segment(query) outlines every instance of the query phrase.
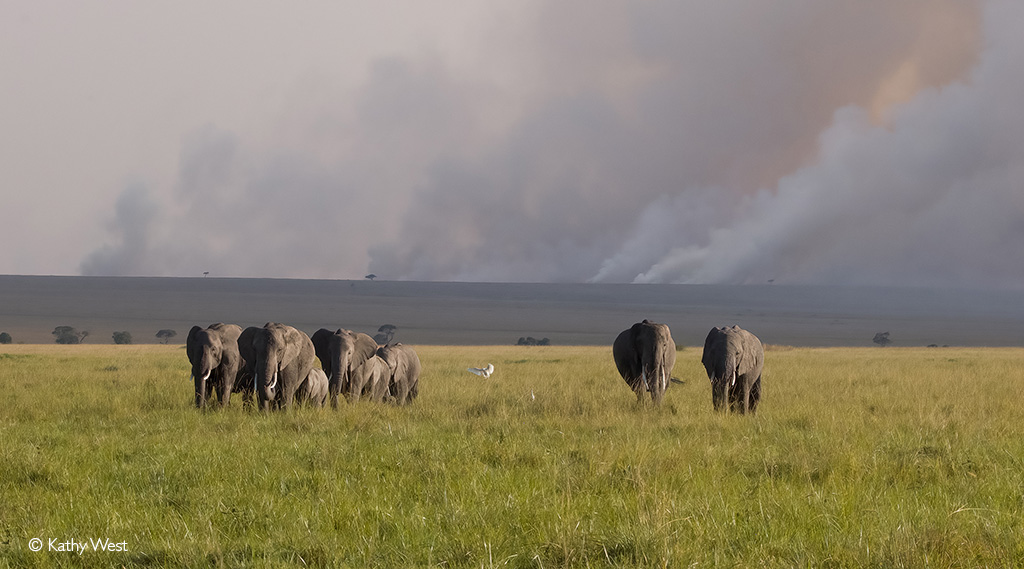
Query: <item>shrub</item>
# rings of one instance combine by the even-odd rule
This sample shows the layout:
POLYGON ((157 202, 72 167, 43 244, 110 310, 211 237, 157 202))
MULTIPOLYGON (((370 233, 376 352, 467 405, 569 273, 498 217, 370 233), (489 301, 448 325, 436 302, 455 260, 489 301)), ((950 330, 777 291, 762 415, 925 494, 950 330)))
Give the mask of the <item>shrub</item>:
POLYGON ((59 344, 80 344, 89 333, 88 331, 77 331, 74 327, 63 325, 55 328, 52 333, 55 337, 55 342, 59 344))
POLYGON ((6 332, 0 332, 0 344, 11 344, 12 342, 12 338, 10 334, 6 332))
POLYGON ((115 331, 112 335, 115 344, 132 344, 132 337, 129 331, 115 331))

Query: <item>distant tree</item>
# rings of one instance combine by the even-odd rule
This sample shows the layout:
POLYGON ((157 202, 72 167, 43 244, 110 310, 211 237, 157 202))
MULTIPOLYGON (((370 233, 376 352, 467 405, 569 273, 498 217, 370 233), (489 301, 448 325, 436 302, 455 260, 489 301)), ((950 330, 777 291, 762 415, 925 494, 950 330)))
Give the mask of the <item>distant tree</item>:
POLYGON ((550 339, 546 337, 539 340, 538 339, 537 345, 541 346, 545 346, 550 345, 550 339))
POLYGON ((390 343, 394 337, 397 327, 390 324, 384 324, 378 328, 378 334, 374 337, 376 341, 380 337, 384 341, 377 341, 378 344, 384 345, 390 343))
POLYGON ((520 337, 516 345, 535 346, 545 346, 550 345, 550 339, 548 338, 537 339, 533 337, 520 337))
POLYGON ((6 332, 0 332, 0 344, 11 344, 12 342, 12 338, 10 334, 6 332))
POLYGON ((161 329, 156 333, 156 337, 163 340, 162 344, 167 344, 169 339, 173 338, 177 335, 176 331, 171 329, 161 329))
POLYGON ((884 347, 892 343, 892 341, 889 337, 890 333, 888 332, 881 332, 875 334, 872 341, 880 346, 884 347))
POLYGON ((115 344, 132 344, 132 338, 130 332, 126 331, 115 331, 112 335, 115 344))
POLYGON ((377 275, 370 273, 372 274, 365 275, 365 279, 372 281, 376 278, 377 278, 377 275))
POLYGON ((62 344, 79 344, 88 335, 87 331, 78 332, 74 327, 68 326, 57 326, 52 333, 55 337, 55 343, 62 344))

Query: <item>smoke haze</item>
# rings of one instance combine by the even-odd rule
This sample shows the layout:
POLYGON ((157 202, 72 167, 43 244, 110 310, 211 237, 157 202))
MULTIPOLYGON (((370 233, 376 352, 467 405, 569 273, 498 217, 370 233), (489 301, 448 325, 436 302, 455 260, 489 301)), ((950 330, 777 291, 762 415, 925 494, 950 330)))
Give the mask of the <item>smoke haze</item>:
MULTIPOLYGON (((329 66, 307 69, 281 96, 282 105, 247 122, 208 120, 191 126, 178 143, 174 169, 132 175, 119 196, 111 196, 101 235, 81 257, 80 272, 87 275, 198 275, 333 278, 360 278, 369 271, 385 279, 496 281, 858 284, 1021 287, 1024 282, 1024 161, 1024 79, 1016 68, 1024 56, 1023 7, 1010 1, 815 2, 577 2, 512 3, 461 18, 462 35, 424 33, 414 48, 382 50, 364 58, 345 85, 331 80, 329 66)), ((324 61, 351 64, 325 40, 324 61)))

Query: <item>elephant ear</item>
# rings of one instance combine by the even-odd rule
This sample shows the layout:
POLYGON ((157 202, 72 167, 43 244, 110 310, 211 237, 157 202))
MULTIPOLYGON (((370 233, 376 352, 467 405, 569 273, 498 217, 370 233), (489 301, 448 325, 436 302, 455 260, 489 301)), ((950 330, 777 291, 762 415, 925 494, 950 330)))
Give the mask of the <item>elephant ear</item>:
POLYGON ((316 357, 320 360, 322 369, 329 369, 330 352, 329 345, 329 338, 335 334, 335 333, 322 327, 314 333, 311 337, 316 357))
POLYGON ((256 363, 254 341, 256 336, 263 328, 250 326, 243 330, 239 336, 237 342, 240 356, 244 360, 244 364, 251 369, 255 369, 256 363))
POLYGON ((301 367, 308 365, 312 365, 315 358, 315 348, 308 335, 298 329, 288 326, 284 326, 283 340, 284 348, 279 358, 279 367, 283 368, 296 363, 301 367))
POLYGON ((710 330, 710 331, 705 340, 702 358, 702 363, 709 372, 709 375, 714 362, 714 358, 713 354, 714 350, 714 345, 720 333, 719 328, 715 327, 710 330))
POLYGON ((186 349, 190 362, 195 363, 192 362, 193 354, 193 348, 195 344, 197 334, 203 330, 199 325, 194 325, 190 330, 187 336, 186 341, 186 349))
POLYGON ((361 333, 353 333, 354 350, 352 356, 352 366, 355 368, 374 356, 378 350, 378 346, 375 340, 367 334, 361 333))

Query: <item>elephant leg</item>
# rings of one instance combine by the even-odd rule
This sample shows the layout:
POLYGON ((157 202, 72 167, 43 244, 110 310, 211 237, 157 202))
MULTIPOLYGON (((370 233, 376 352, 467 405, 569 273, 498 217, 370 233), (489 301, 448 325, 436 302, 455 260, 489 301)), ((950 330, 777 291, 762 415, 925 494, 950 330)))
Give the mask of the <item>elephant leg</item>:
POLYGON ((756 414, 757 407, 760 399, 761 391, 761 376, 758 376, 751 387, 749 400, 750 410, 751 414, 756 414))
POLYGON ((631 388, 637 396, 637 403, 642 404, 645 393, 644 384, 641 378, 638 377, 629 382, 631 388))
POLYGON ((226 378, 222 380, 221 391, 219 399, 221 407, 227 407, 230 402, 230 397, 234 386, 232 381, 228 375, 226 378))

